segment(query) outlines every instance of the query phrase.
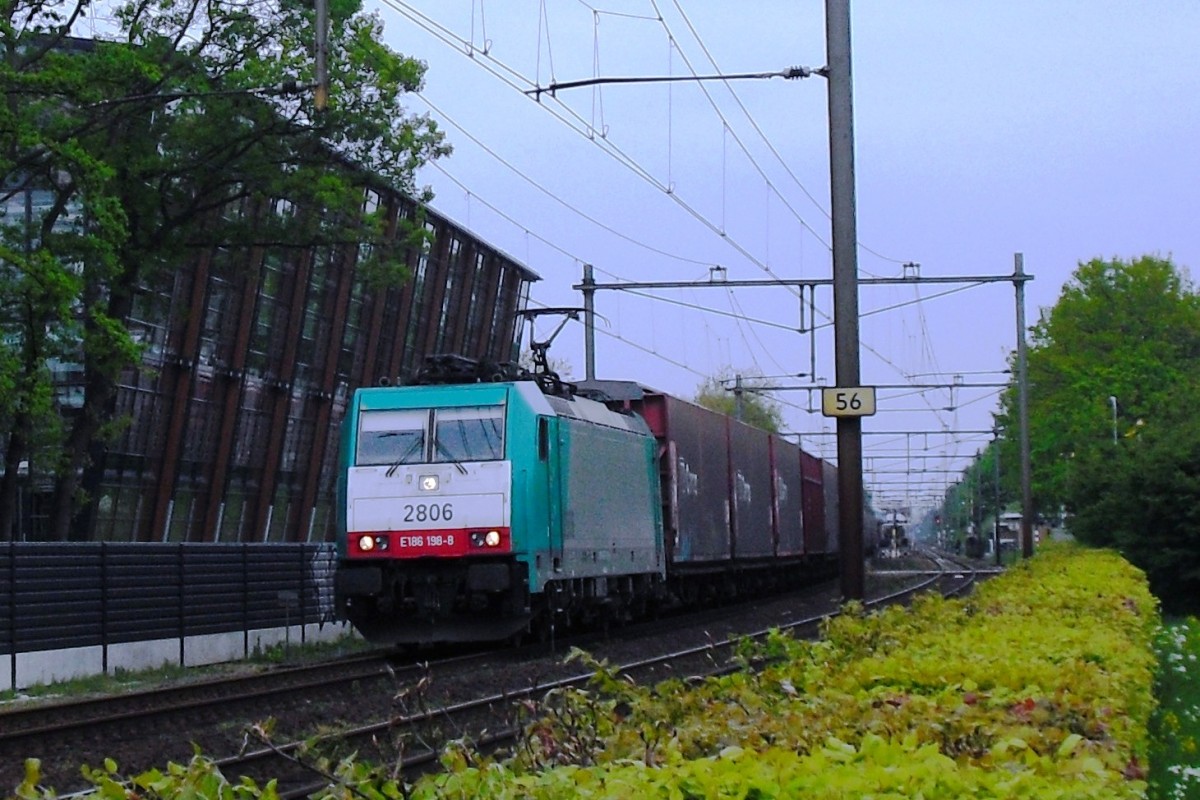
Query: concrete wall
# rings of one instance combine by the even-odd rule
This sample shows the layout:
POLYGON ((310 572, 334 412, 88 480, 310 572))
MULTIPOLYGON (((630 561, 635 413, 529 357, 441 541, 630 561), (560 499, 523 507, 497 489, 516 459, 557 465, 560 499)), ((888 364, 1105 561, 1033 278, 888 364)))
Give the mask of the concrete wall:
POLYGON ((195 667, 237 661, 280 644, 293 647, 320 642, 332 642, 344 637, 357 635, 347 623, 312 624, 187 637, 183 640, 171 639, 114 644, 107 647, 97 646, 20 653, 4 656, 0 669, 0 687, 21 689, 121 671, 137 671, 172 666, 195 667))

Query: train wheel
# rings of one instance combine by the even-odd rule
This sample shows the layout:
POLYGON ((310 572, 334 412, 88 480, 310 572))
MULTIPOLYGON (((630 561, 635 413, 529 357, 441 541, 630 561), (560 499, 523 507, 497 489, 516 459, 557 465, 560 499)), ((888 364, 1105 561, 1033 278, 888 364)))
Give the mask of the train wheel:
POLYGON ((528 628, 528 638, 533 642, 539 644, 548 644, 552 643, 556 632, 554 622, 554 616, 544 598, 533 604, 532 615, 528 628))

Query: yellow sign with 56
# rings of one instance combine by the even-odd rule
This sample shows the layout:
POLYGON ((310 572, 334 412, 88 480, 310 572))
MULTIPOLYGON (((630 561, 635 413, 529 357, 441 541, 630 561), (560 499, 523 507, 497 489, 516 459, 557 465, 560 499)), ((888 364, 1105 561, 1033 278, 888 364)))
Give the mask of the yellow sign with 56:
POLYGON ((827 417, 853 417, 870 416, 876 414, 876 400, 874 387, 835 387, 822 389, 822 414, 827 417))

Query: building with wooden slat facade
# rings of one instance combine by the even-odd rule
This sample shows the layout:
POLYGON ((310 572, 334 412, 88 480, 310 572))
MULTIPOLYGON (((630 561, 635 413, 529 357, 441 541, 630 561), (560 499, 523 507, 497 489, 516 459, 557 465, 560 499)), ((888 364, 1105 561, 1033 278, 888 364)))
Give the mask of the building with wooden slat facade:
MULTIPOLYGON (((478 359, 517 361, 524 309, 535 273, 427 208, 423 215, 428 247, 412 247, 405 257, 412 278, 403 285, 373 292, 360 273, 360 247, 210 249, 166 276, 162 286, 145 286, 129 325, 145 348, 141 365, 124 373, 114 410, 128 422, 110 446, 95 449, 83 486, 93 501, 71 538, 110 541, 246 542, 331 540, 335 521, 333 501, 339 426, 352 389, 405 375, 432 353, 455 353, 478 359)), ((45 539, 46 497, 35 476, 24 484, 17 539, 45 539)), ((367 190, 365 211, 385 207, 391 221, 414 218, 418 209, 411 199, 384 191, 367 190)), ((59 402, 68 407, 81 395, 79 370, 57 366, 59 402)), ((294 211, 285 200, 233 213, 285 214, 294 211)))

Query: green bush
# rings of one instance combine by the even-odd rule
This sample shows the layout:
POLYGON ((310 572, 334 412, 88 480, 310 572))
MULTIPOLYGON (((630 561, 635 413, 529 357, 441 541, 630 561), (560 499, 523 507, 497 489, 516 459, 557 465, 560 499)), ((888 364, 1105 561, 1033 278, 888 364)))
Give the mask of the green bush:
POLYGON ((1050 547, 962 601, 925 597, 910 607, 865 614, 858 607, 828 624, 823 641, 804 642, 777 635, 762 650, 784 654, 767 669, 713 679, 691 688, 675 680, 651 688, 632 685, 601 669, 589 690, 558 693, 547 700, 545 714, 530 725, 521 753, 507 764, 479 763, 457 755, 447 758, 449 773, 425 779, 414 788, 413 798, 472 797, 511 798, 603 797, 724 798, 945 797, 1115 798, 1142 797, 1155 662, 1151 641, 1159 623, 1157 606, 1141 573, 1115 554, 1063 545, 1050 547))
MULTIPOLYGON (((808 643, 777 632, 762 644, 741 643, 740 656, 769 664, 691 685, 672 680, 650 688, 632 684, 601 663, 588 689, 552 692, 539 707, 516 754, 502 763, 486 759, 460 743, 444 753, 445 772, 404 787, 388 770, 350 759, 314 765, 334 779, 324 798, 439 800, 443 798, 661 798, 665 800, 871 797, 875 800, 962 798, 1112 799, 1145 797, 1149 718, 1154 709, 1155 635, 1160 628, 1159 610, 1142 573, 1112 552, 1052 544, 1004 575, 985 583, 967 600, 920 599, 910 607, 866 613, 856 605, 827 625, 822 640, 808 643)), ((111 762, 91 774, 99 798, 158 796, 251 800, 276 797, 275 787, 229 782, 199 754, 190 764, 124 779, 111 762)), ((37 786, 36 764, 16 794, 25 800, 45 800, 54 794, 37 786)))

